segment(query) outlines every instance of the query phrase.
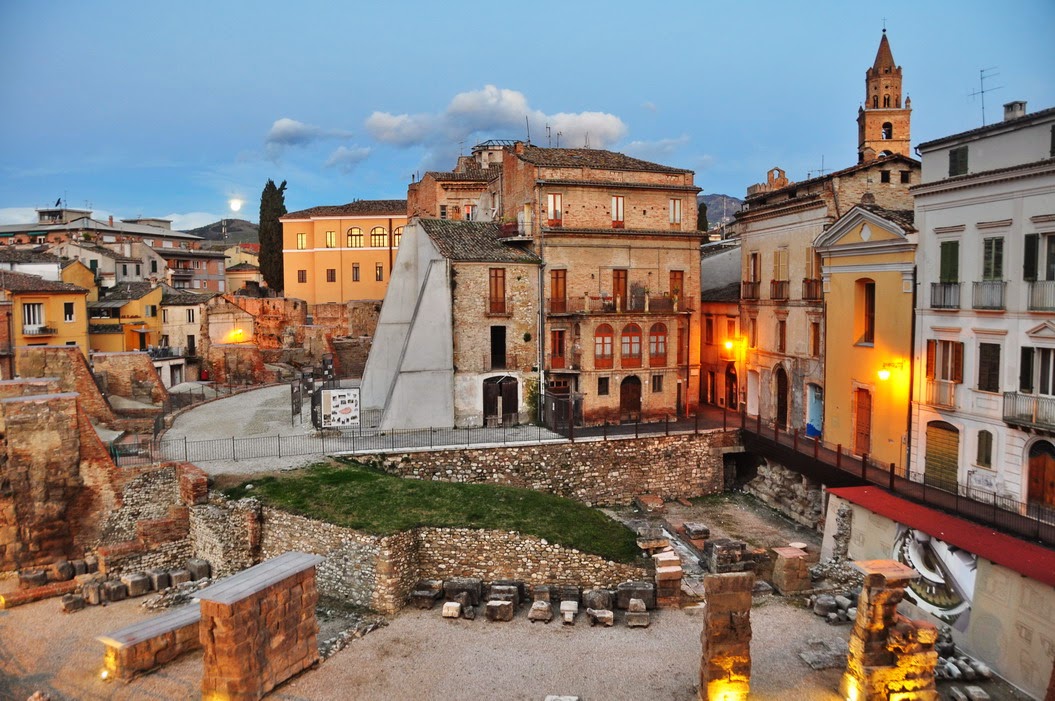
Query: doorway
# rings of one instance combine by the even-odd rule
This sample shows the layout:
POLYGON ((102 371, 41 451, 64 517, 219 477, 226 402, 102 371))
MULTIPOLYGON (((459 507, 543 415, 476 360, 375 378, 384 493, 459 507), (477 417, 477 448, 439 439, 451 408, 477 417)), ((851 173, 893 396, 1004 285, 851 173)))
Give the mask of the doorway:
POLYGON ((494 370, 506 368, 506 326, 490 326, 490 369, 494 370))
POLYGON ((516 378, 509 376, 486 378, 483 383, 484 426, 511 425, 516 423, 519 408, 518 383, 516 378))
POLYGON ((735 411, 739 411, 738 390, 738 380, 735 365, 730 363, 726 371, 726 407, 735 411))
POLYGON ((955 491, 958 481, 959 439, 959 432, 957 428, 945 422, 939 421, 932 421, 927 424, 926 431, 926 442, 924 472, 924 483, 955 491))
POLYGON ((854 419, 854 454, 859 455, 870 454, 870 432, 872 412, 872 397, 868 389, 856 388, 854 399, 855 408, 854 419))
POLYGON ((630 421, 640 417, 641 407, 641 380, 636 376, 629 376, 622 380, 620 387, 620 417, 621 421, 630 421))
POLYGON ((786 428, 788 424, 789 409, 788 396, 789 383, 787 373, 782 366, 777 366, 774 372, 776 388, 776 422, 778 426, 786 428))
POLYGON ((818 385, 812 383, 807 385, 807 420, 806 433, 807 437, 818 437, 822 434, 823 416, 823 389, 818 385))
POLYGON ((1029 450, 1028 471, 1028 493, 1027 500, 1032 503, 1051 507, 1055 507, 1055 447, 1049 441, 1041 440, 1034 444, 1029 450))

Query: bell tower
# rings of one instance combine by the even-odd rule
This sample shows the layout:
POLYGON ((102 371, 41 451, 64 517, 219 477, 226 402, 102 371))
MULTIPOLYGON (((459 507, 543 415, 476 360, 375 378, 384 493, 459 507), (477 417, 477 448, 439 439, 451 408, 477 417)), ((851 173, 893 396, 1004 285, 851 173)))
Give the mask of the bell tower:
POLYGON ((866 71, 866 93, 864 105, 859 108, 858 118, 859 136, 859 164, 876 158, 897 153, 911 157, 910 138, 911 100, 907 97, 902 105, 902 69, 894 63, 888 39, 884 28, 873 66, 866 71))

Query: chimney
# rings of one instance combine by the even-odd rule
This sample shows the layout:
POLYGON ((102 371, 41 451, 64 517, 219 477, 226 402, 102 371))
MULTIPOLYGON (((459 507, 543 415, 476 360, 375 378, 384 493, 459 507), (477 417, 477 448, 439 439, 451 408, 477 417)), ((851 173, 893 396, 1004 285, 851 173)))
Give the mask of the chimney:
POLYGON ((114 224, 113 217, 111 214, 109 217, 109 226, 112 227, 113 227, 114 224))
POLYGON ((1026 116, 1026 101, 1012 101, 1004 105, 1004 122, 1026 116))
POLYGON ((516 141, 514 149, 516 154, 524 154, 524 142, 520 141, 516 141))

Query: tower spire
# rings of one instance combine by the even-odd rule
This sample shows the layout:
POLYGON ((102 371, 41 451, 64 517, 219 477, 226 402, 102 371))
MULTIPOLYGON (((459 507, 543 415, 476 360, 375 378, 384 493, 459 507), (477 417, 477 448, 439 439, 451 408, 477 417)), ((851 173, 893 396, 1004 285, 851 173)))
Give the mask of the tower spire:
POLYGON ((902 104, 902 69, 894 61, 888 37, 884 27, 873 65, 866 70, 866 92, 865 101, 858 114, 859 138, 859 162, 869 161, 877 157, 898 153, 910 156, 910 125, 911 107, 908 99, 902 104))

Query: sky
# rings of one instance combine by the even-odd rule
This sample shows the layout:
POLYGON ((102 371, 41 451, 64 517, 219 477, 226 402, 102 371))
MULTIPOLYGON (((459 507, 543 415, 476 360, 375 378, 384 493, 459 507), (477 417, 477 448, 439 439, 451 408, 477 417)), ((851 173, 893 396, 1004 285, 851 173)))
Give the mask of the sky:
POLYGON ((425 170, 451 170, 457 155, 490 138, 529 139, 540 146, 605 148, 693 171, 704 193, 740 196, 776 165, 795 180, 856 164, 856 117, 884 24, 912 106, 912 144, 982 126, 980 70, 988 68, 984 104, 987 123, 1001 119, 1003 102, 1027 99, 1030 112, 1055 105, 1055 1, 1037 0, 930 2, 890 0, 882 3, 670 0, 660 3, 578 0, 555 2, 303 2, 189 0, 173 3, 0 0, 0 224, 36 221, 35 207, 52 207, 60 197, 71 207, 92 208, 98 218, 165 217, 184 230, 232 216, 257 221, 260 194, 267 179, 286 180, 288 210, 362 199, 404 199, 407 185, 425 170), (244 201, 242 211, 231 213, 230 200, 244 201))

